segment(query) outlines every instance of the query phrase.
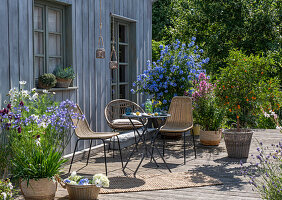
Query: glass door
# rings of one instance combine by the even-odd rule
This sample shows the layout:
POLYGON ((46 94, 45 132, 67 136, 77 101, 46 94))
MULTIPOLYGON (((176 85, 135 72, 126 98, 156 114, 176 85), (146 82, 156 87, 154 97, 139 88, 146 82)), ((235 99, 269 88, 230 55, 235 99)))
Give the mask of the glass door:
MULTIPOLYGON (((129 36, 129 31, 128 24, 117 21, 118 22, 114 22, 115 42, 115 48, 117 52, 118 65, 118 69, 115 69, 111 70, 111 92, 112 90, 111 97, 113 99, 129 99, 129 39, 128 34, 129 36)), ((113 45, 113 39, 112 37, 111 42, 113 45)), ((111 28, 113 27, 112 25, 111 28)))

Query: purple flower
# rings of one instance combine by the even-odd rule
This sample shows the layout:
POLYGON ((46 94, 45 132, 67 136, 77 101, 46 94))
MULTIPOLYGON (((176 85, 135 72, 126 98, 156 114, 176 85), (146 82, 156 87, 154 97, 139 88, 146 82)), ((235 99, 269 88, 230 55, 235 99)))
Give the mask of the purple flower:
POLYGON ((24 106, 24 102, 22 101, 20 101, 19 105, 22 106, 24 106))
POLYGON ((7 109, 11 109, 11 104, 8 104, 7 107, 7 109))
POLYGON ((18 133, 21 133, 22 130, 20 125, 17 130, 18 130, 18 133))

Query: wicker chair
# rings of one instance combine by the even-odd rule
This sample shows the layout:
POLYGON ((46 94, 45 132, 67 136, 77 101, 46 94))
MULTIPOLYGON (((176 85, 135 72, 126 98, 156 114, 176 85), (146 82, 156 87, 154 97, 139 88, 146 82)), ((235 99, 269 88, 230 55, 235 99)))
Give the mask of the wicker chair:
MULTIPOLYGON (((185 134, 188 130, 192 130, 193 126, 192 105, 192 99, 188 97, 182 96, 177 96, 172 99, 168 112, 171 116, 167 118, 167 119, 164 125, 160 130, 160 132, 163 136, 163 153, 164 155, 165 143, 165 135, 168 133, 177 133, 181 134, 184 133, 184 164, 186 164, 186 149, 185 142, 186 144, 185 138, 185 134)), ((195 157, 196 159, 196 152, 194 134, 193 135, 193 141, 195 157)))
MULTIPOLYGON (((72 119, 73 124, 76 126, 75 133, 78 138, 78 139, 76 142, 75 147, 72 158, 69 170, 69 174, 70 173, 74 157, 78 142, 78 141, 83 140, 90 140, 90 146, 88 154, 86 166, 88 164, 92 143, 93 140, 102 140, 102 141, 104 145, 104 156, 105 166, 106 176, 107 174, 107 165, 106 152, 105 141, 106 139, 110 139, 114 137, 116 137, 118 142, 119 147, 119 151, 121 160, 122 167, 123 169, 123 164, 122 157, 119 140, 118 135, 120 134, 117 132, 94 132, 91 130, 89 125, 86 119, 84 120, 72 119)), ((77 108, 73 111, 81 115, 83 114, 79 106, 77 104, 77 108)))
MULTIPOLYGON (((110 102, 109 102, 105 108, 105 117, 109 127, 113 129, 113 131, 119 131, 134 130, 135 142, 136 143, 137 142, 136 135, 135 131, 129 119, 122 119, 122 115, 125 114, 125 109, 127 108, 131 108, 132 112, 140 111, 141 113, 145 111, 137 104, 136 103, 129 100, 123 99, 117 99, 110 102)), ((132 119, 132 123, 133 121, 135 128, 139 128, 143 127, 143 125, 140 121, 132 119)), ((146 125, 148 121, 147 118, 144 124, 146 125)))

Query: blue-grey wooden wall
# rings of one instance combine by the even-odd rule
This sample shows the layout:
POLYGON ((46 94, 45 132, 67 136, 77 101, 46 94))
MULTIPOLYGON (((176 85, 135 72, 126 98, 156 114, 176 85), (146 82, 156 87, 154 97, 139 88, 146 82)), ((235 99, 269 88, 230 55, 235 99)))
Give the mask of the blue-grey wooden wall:
MULTIPOLYGON (((110 38, 111 34, 110 27, 111 18, 110 13, 112 13, 132 19, 136 20, 136 57, 137 73, 143 72, 147 60, 152 58, 151 57, 152 0, 102 0, 102 18, 103 28, 102 33, 104 38, 106 53, 106 59, 95 59, 95 53, 98 43, 99 25, 99 0, 50 0, 54 2, 65 4, 68 9, 71 20, 71 29, 66 31, 71 31, 71 41, 72 45, 66 49, 70 57, 68 63, 70 62, 78 75, 73 84, 79 88, 77 90, 59 91, 56 94, 56 100, 70 99, 77 102, 83 110, 93 130, 98 131, 105 131, 109 130, 105 121, 104 113, 104 109, 107 103, 111 100, 110 89, 111 80, 110 71, 108 65, 110 58, 110 38)), ((34 87, 33 74, 33 31, 32 27, 33 19, 33 0, 0 0, 0 85, 0 99, 1 105, 4 100, 9 89, 13 87, 19 87, 18 80, 26 80, 29 89, 34 87)), ((74 149, 75 138, 73 138, 66 152, 69 153, 74 149)), ((80 149, 84 148, 88 146, 88 142, 81 142, 80 149)))

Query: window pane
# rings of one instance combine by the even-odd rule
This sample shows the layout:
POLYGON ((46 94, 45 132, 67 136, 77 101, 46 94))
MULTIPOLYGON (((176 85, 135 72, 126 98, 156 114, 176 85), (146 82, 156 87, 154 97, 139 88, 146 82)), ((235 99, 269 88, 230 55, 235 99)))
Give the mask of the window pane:
POLYGON ((44 54, 43 37, 43 33, 39 32, 34 32, 34 50, 35 54, 44 54))
POLYGON ((48 66, 49 64, 48 69, 48 73, 52 73, 57 66, 61 66, 62 65, 61 60, 60 58, 49 58, 49 62, 48 66))
POLYGON ((128 78, 127 65, 120 65, 119 68, 119 82, 127 82, 128 80, 128 78))
POLYGON ((42 57, 35 57, 34 60, 34 76, 37 78, 44 73, 44 58, 42 57))
POLYGON ((49 51, 49 56, 61 56, 61 35, 49 34, 49 41, 48 46, 49 50, 48 53, 49 51))
POLYGON ((127 41, 126 26, 124 25, 119 25, 119 41, 124 43, 128 42, 127 41))
POLYGON ((48 13, 48 24, 49 32, 61 32, 61 15, 60 11, 54 10, 53 10, 49 8, 48 13))
POLYGON ((128 89, 128 85, 121 85, 119 86, 120 90, 119 98, 122 99, 128 99, 128 91, 129 93, 128 89))
POLYGON ((112 71, 111 69, 111 75, 112 83, 116 83, 117 81, 117 69, 113 69, 112 71))
POLYGON ((128 54, 127 50, 127 46, 121 45, 119 47, 119 62, 121 62, 126 63, 127 61, 127 52, 128 54))
POLYGON ((37 30, 42 30, 43 28, 43 9, 40 7, 35 6, 34 9, 34 29, 37 30))

